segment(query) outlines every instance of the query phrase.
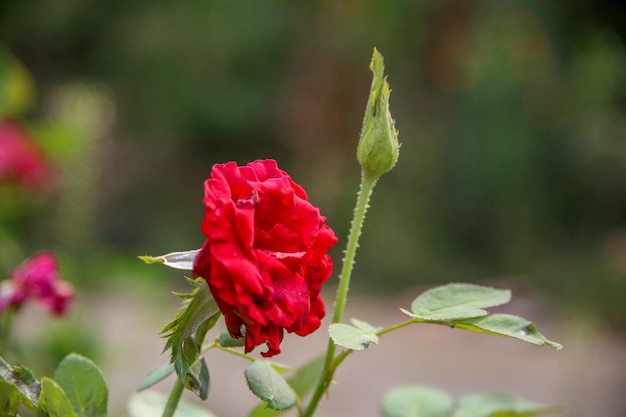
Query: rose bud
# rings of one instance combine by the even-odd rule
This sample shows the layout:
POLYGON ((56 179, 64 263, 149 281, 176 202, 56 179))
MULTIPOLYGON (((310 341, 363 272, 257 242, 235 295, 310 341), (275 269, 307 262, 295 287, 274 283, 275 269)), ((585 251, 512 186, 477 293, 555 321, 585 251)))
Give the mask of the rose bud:
POLYGON ((375 48, 369 69, 373 72, 373 79, 368 102, 366 107, 363 125, 357 150, 357 158, 363 170, 364 174, 375 180, 394 167, 398 159, 399 153, 398 132, 395 128, 395 123, 390 114, 389 105, 390 88, 386 78, 383 78, 384 68, 383 57, 375 48))

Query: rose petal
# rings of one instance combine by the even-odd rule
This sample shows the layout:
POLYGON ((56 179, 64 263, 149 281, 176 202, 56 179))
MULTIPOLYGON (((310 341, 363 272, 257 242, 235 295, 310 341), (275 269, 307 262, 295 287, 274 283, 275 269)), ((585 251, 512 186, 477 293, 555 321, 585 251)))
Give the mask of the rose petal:
POLYGON ((325 224, 325 219, 308 200, 305 191, 271 160, 258 160, 240 168, 233 162, 215 165, 211 171, 211 177, 205 181, 203 233, 206 240, 194 263, 194 274, 205 279, 225 318, 230 334, 234 337, 241 336, 241 325, 246 327, 245 351, 249 352, 264 342, 268 350, 261 355, 267 357, 278 354, 285 330, 304 336, 319 328, 325 313, 324 301, 319 295, 322 284, 331 276, 332 261, 326 252, 338 241, 332 229, 325 224))

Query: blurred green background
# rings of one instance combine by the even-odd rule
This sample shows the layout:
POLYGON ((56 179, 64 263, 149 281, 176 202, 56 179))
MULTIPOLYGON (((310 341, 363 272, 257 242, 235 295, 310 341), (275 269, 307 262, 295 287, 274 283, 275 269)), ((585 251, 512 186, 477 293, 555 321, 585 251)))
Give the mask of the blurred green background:
POLYGON ((520 293, 533 292, 567 309, 587 312, 626 327, 626 89, 626 7, 610 1, 463 1, 369 0, 298 2, 282 0, 263 1, 67 0, 6 0, 0 3, 0 40, 4 51, 0 76, 3 111, 28 126, 56 164, 55 188, 44 195, 4 189, 0 203, 0 267, 5 272, 36 250, 46 247, 61 255, 65 277, 81 288, 145 280, 158 291, 173 279, 171 271, 141 265, 134 256, 197 248, 201 245, 202 185, 213 163, 274 157, 308 192, 341 238, 333 256, 339 264, 360 174, 354 154, 371 75, 367 68, 374 45, 382 52, 393 91, 391 105, 402 144, 399 164, 377 185, 358 256, 353 288, 364 293, 394 293, 412 286, 442 282, 505 279, 520 293))

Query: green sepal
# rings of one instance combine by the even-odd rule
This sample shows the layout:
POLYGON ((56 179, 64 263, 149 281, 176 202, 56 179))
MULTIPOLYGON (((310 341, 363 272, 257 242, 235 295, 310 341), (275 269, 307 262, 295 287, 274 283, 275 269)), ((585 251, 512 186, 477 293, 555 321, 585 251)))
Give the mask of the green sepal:
POLYGON ((177 252, 173 252, 159 256, 138 256, 138 258, 148 264, 159 263, 175 269, 188 270, 193 270, 193 265, 196 257, 200 250, 199 248, 195 250, 177 252))
POLYGON ((189 367, 195 362, 199 349, 191 336, 202 326, 205 332, 214 326, 221 314, 219 309, 204 279, 199 278, 195 280, 190 280, 194 287, 193 291, 183 300, 182 305, 174 319, 163 328, 162 332, 167 340, 164 350, 171 349, 170 363, 174 364, 175 369, 180 379, 184 384, 189 367))
POLYGON ((375 48, 370 64, 373 77, 370 93, 366 107, 363 123, 357 150, 357 159, 365 174, 375 180, 393 168, 397 162, 399 154, 398 132, 395 128, 395 123, 390 113, 389 100, 391 90, 384 73, 383 57, 375 48))
POLYGON ((247 367, 244 372, 246 380, 251 391, 260 399, 267 402, 267 407, 277 410, 285 410, 294 406, 296 402, 295 394, 292 389, 282 376, 273 368, 272 364, 267 361, 261 360, 257 360, 247 367))
POLYGON ((484 333, 515 338, 521 340, 540 346, 548 346, 560 350, 564 347, 560 344, 549 340, 538 331, 533 323, 523 318, 517 316, 505 314, 492 314, 487 316, 463 320, 457 320, 450 322, 450 327, 459 328, 476 332, 484 333))
POLYGON ((99 368, 90 360, 78 354, 72 353, 65 357, 58 366, 54 375, 54 379, 67 395, 78 417, 106 417, 107 413, 108 389, 103 376, 99 368))
POLYGON ((379 338, 376 333, 380 330, 380 328, 376 328, 365 322, 356 319, 352 319, 353 326, 342 323, 330 324, 328 331, 330 336, 334 343, 345 348, 353 350, 363 350, 368 347, 370 343, 378 344, 379 338))
POLYGON ((206 362, 204 358, 201 358, 195 361, 188 369, 183 382, 185 388, 191 391, 201 399, 207 400, 210 387, 210 374, 206 362))
POLYGON ((489 313, 483 309, 508 303, 511 298, 510 290, 497 289, 490 287, 464 283, 452 283, 430 289, 419 295, 412 303, 410 312, 402 308, 403 312, 411 317, 418 318, 422 320, 455 320, 485 316, 489 313))

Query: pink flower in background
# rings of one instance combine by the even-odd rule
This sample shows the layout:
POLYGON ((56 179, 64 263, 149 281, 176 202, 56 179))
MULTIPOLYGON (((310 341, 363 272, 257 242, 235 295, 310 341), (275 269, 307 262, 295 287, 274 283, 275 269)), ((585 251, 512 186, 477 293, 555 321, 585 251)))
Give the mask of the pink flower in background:
POLYGON ((9 181, 14 181, 25 186, 35 188, 40 187, 47 183, 49 178, 50 170, 49 164, 42 153, 28 133, 16 122, 10 119, 0 120, 0 182, 9 181))
POLYGON ((58 316, 64 315, 68 309, 74 294, 72 285, 65 281, 60 280, 57 259, 49 252, 40 252, 29 259, 12 271, 10 279, 0 284, 0 313, 9 306, 19 307, 29 298, 33 298, 47 310, 58 316))

